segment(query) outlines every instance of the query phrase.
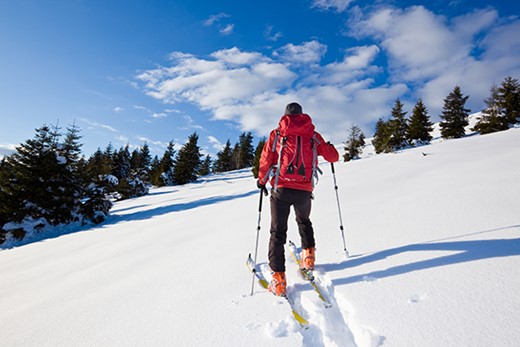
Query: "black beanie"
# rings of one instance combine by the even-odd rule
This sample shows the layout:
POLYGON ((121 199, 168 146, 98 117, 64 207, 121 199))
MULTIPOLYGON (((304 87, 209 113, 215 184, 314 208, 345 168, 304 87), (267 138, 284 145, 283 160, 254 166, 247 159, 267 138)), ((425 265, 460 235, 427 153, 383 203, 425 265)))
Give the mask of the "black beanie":
POLYGON ((297 103, 294 102, 287 105, 285 111, 285 115, 289 115, 292 114, 294 115, 303 113, 301 105, 300 105, 297 103))

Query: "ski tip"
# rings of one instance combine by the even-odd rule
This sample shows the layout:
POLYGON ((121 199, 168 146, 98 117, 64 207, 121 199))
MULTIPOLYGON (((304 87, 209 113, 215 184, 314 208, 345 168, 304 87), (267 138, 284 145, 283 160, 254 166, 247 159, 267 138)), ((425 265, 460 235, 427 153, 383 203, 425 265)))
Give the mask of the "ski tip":
POLYGON ((303 327, 306 328, 308 327, 309 322, 297 312, 293 309, 292 311, 294 319, 303 327))

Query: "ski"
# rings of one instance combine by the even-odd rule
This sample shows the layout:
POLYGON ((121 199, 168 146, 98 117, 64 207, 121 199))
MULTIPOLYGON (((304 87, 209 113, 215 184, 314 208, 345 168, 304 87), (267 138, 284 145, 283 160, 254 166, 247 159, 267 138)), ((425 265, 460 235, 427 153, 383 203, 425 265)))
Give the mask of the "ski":
POLYGON ((305 269, 300 268, 301 260, 301 253, 297 246, 291 241, 289 241, 289 249, 292 257, 297 264, 299 269, 299 271, 303 278, 308 281, 323 302, 326 307, 331 307, 332 305, 325 297, 322 292, 322 291, 316 282, 312 271, 305 269))
MULTIPOLYGON (((248 268, 257 278, 260 284, 263 288, 268 289, 269 284, 267 280, 263 274, 261 270, 258 269, 254 261, 251 257, 251 254, 249 254, 246 264, 248 268)), ((294 307, 293 303, 289 296, 283 296, 289 304, 291 308, 294 319, 303 327, 307 328, 309 323, 294 307)))

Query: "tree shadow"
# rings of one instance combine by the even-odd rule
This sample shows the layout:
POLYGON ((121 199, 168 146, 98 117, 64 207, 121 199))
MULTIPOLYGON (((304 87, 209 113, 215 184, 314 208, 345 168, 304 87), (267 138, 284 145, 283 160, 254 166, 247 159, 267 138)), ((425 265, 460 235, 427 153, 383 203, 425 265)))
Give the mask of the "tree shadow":
MULTIPOLYGON (((400 254, 409 252, 440 251, 451 251, 456 253, 396 266, 390 268, 333 280, 333 285, 339 285, 350 284, 364 281, 368 278, 378 279, 396 276, 416 271, 486 259, 514 256, 520 256, 520 238, 514 238, 512 239, 494 239, 440 242, 441 240, 403 246, 374 253, 369 255, 352 258, 336 264, 325 264, 319 267, 325 271, 338 271, 382 260, 389 257, 400 254)), ((516 225, 500 229, 518 228, 520 225, 516 225)))
POLYGON ((255 189, 248 192, 232 195, 217 196, 193 201, 189 202, 173 204, 142 211, 138 211, 122 215, 113 215, 104 222, 98 225, 103 227, 121 222, 150 219, 150 218, 174 212, 180 212, 204 206, 211 205, 236 199, 243 198, 260 193, 258 189, 255 189))
MULTIPOLYGON (((105 228, 123 222, 142 220, 150 219, 154 217, 174 212, 180 212, 200 207, 243 198, 260 193, 258 189, 255 189, 241 194, 216 196, 189 202, 168 205, 146 210, 120 215, 111 215, 102 223, 96 225, 72 226, 74 225, 59 226, 44 232, 34 234, 19 241, 12 240, 0 245, 0 250, 5 250, 19 247, 60 237, 66 235, 83 232, 93 231, 98 229, 105 228)), ((118 212, 130 209, 136 207, 130 207, 126 209, 118 210, 118 212)), ((137 207, 142 207, 147 205, 141 205, 137 207)), ((195 224, 201 221, 194 221, 195 224)))

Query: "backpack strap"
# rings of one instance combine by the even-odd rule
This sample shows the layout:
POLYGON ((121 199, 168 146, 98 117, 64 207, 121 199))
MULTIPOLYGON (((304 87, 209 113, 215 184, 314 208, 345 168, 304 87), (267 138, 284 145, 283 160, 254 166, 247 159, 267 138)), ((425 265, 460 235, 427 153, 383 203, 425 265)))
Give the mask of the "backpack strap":
POLYGON ((315 133, 312 139, 311 138, 312 144, 313 153, 312 170, 312 187, 314 188, 317 183, 318 183, 319 179, 318 173, 323 174, 322 170, 318 167, 318 158, 317 160, 318 154, 317 155, 318 140, 315 133))
MULTIPOLYGON (((281 160, 283 152, 283 149, 285 146, 287 138, 283 137, 280 142, 277 164, 275 170, 275 176, 273 190, 275 193, 277 190, 279 176, 281 168, 281 160)), ((280 132, 279 127, 276 132, 275 139, 275 141, 273 141, 273 145, 272 150, 274 153, 276 150, 276 145, 280 136, 280 132)))

